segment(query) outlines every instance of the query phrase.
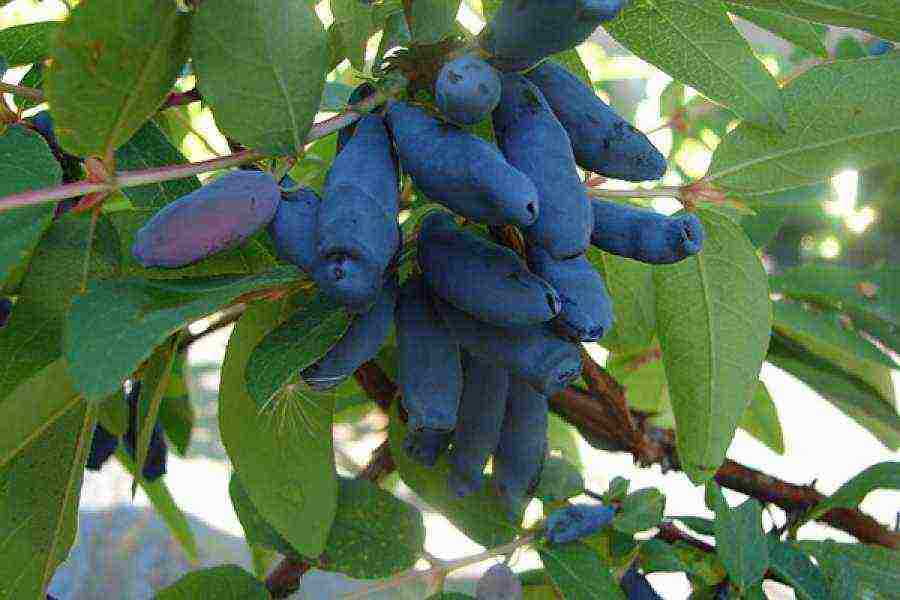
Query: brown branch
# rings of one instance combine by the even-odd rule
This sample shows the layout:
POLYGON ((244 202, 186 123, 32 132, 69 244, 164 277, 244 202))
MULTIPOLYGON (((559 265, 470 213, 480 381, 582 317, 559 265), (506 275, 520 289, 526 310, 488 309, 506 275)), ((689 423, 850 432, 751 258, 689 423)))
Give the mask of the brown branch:
POLYGON ((379 407, 388 412, 393 401, 397 394, 397 387, 384 372, 379 365, 373 361, 370 361, 361 366, 354 375, 359 384, 370 398, 377 403, 379 407))
POLYGON ((302 576, 311 569, 313 565, 307 561, 301 559, 289 558, 284 558, 267 577, 265 584, 272 598, 278 599, 287 597, 295 593, 299 588, 302 576))
POLYGON ((377 483, 396 470, 396 465, 391 454, 389 441, 385 440, 373 453, 369 463, 357 476, 358 479, 366 480, 373 483, 377 483))

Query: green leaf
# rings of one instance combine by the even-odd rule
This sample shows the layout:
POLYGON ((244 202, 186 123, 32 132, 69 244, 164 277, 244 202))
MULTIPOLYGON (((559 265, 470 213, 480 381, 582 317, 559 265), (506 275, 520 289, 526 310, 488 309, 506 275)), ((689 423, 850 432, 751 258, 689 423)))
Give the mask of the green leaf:
POLYGON ((705 585, 712 586, 716 585, 724 579, 726 574, 716 555, 704 552, 683 542, 668 544, 657 539, 650 539, 643 542, 640 547, 641 566, 647 573, 660 572, 685 572, 705 585))
POLYGON ((727 14, 725 4, 718 0, 634 0, 622 12, 620 16, 605 26, 612 36, 638 56, 655 65, 676 79, 694 88, 709 99, 726 107, 742 118, 767 128, 782 129, 788 124, 777 83, 756 58, 747 42, 735 28, 727 14))
POLYGON ((98 219, 93 245, 88 242, 92 230, 90 217, 67 214, 54 221, 39 243, 19 290, 18 301, 7 325, 0 330, 0 356, 6 357, 0 364, 0 402, 19 384, 59 358, 62 353, 62 339, 65 319, 74 296, 80 292, 86 261, 90 255, 88 279, 99 279, 117 275, 119 259, 117 235, 104 217, 98 219))
POLYGON ((234 471, 229 482, 229 492, 231 501, 236 514, 244 530, 247 543, 253 546, 259 546, 277 551, 283 555, 291 557, 298 557, 297 552, 284 537, 270 524, 265 520, 253 504, 247 491, 234 471))
POLYGON ((286 386, 297 381, 301 372, 322 357, 345 332, 349 324, 347 312, 320 294, 310 298, 304 298, 290 319, 269 332, 251 353, 246 369, 247 389, 260 410, 267 410, 278 393, 286 386))
MULTIPOLYGON (((2 598, 7 599, 42 598, 58 565, 64 561, 75 539, 77 524, 78 506, 83 473, 95 424, 97 407, 81 402, 63 404, 66 408, 41 431, 25 440, 20 451, 0 468, 0 553, 4 558, 0 563, 0 577, 3 581, 2 598)), ((65 389, 52 390, 70 399, 65 389)), ((48 370, 42 376, 52 375, 48 370)))
POLYGON ((735 429, 751 398, 769 342, 771 314, 766 273, 754 249, 739 226, 726 217, 711 211, 697 211, 707 233, 704 250, 700 254, 673 265, 655 267, 653 276, 656 292, 657 326, 676 424, 678 453, 687 474, 697 483, 712 477, 724 458, 735 429))
POLYGON ((837 314, 829 312, 824 313, 807 310, 799 304, 787 302, 774 302, 773 307, 773 329, 780 334, 805 350, 860 379, 879 392, 888 404, 894 405, 894 387, 889 375, 885 378, 885 370, 896 368, 896 363, 867 340, 856 333, 843 327, 837 314))
POLYGON ((716 484, 712 483, 706 488, 716 490, 713 509, 716 513, 715 526, 716 550, 733 584, 744 590, 759 582, 769 567, 769 556, 767 540, 762 528, 762 506, 754 499, 749 499, 735 509, 729 508, 716 484))
POLYGON ((344 51, 352 66, 356 69, 362 71, 365 66, 365 55, 367 42, 372 33, 373 23, 373 7, 362 0, 330 0, 330 6, 334 19, 335 26, 339 29, 344 51))
POLYGON ((228 277, 177 281, 150 281, 134 278, 92 283, 85 294, 74 301, 66 326, 64 345, 69 369, 79 388, 89 399, 100 399, 116 389, 169 336, 192 322, 226 307, 248 293, 290 287, 300 276, 299 270, 293 267, 281 266, 259 275, 244 278, 228 277))
MULTIPOLYGON (((61 182, 62 171, 43 138, 35 132, 21 125, 16 125, 7 128, 0 138, 0 197, 12 194, 54 186, 61 182)), ((33 206, 3 210, 0 215, 0 286, 6 283, 13 271, 25 263, 51 219, 54 211, 51 205, 33 206)))
POLYGON ((730 0, 737 3, 781 12, 814 22, 866 30, 885 38, 900 42, 900 6, 893 0, 730 0))
POLYGON ((857 587, 852 598, 883 598, 887 600, 897 600, 900 596, 900 570, 896 569, 900 561, 900 552, 877 546, 855 543, 841 543, 830 541, 808 541, 794 542, 793 545, 803 551, 812 555, 827 573, 843 562, 849 565, 851 574, 856 577, 857 587))
POLYGON ((713 536, 715 535, 714 520, 699 517, 689 516, 680 516, 675 518, 691 529, 703 535, 713 536))
POLYGON ((662 520, 665 508, 665 498, 660 491, 654 488, 645 488, 634 492, 625 497, 618 512, 612 522, 613 528, 627 534, 635 534, 656 527, 662 520))
POLYGON ((191 18, 178 12, 174 3, 159 4, 153 0, 93 0, 78 5, 53 40, 51 50, 52 62, 46 80, 46 96, 52 107, 56 134, 62 147, 77 156, 98 156, 105 159, 130 138, 160 107, 187 59, 191 18))
POLYGON ((586 85, 593 89, 593 83, 587 68, 576 49, 575 48, 555 54, 552 59, 559 63, 586 85))
POLYGON ((652 269, 646 264, 600 251, 592 246, 588 249, 586 256, 602 276, 615 308, 615 319, 612 329, 606 333, 600 343, 613 352, 633 352, 650 346, 656 331, 656 316, 652 269))
POLYGON ((199 87, 206 102, 212 107, 218 125, 224 134, 258 151, 278 155, 301 155, 322 96, 328 58, 325 31, 315 12, 304 0, 210 0, 201 5, 194 16, 193 59, 199 87))
POLYGON ((231 337, 223 366, 219 406, 219 417, 222 439, 234 467, 259 513, 303 556, 317 557, 323 550, 336 512, 338 491, 332 443, 333 401, 329 396, 296 386, 285 391, 269 411, 262 414, 246 388, 245 374, 251 351, 282 319, 283 303, 267 303, 251 307, 243 316, 231 337))
POLYGON ((173 499, 164 478, 160 478, 153 482, 146 481, 140 474, 134 462, 120 444, 115 455, 117 459, 139 484, 149 499, 154 509, 164 521, 189 560, 194 563, 199 562, 200 557, 196 541, 188 519, 173 499))
POLYGON ((724 138, 714 153, 707 180, 740 197, 751 199, 771 193, 809 185, 826 180, 839 170, 847 168, 865 169, 893 161, 900 152, 900 83, 895 75, 900 68, 900 55, 893 53, 882 57, 853 61, 837 61, 814 67, 791 81, 782 91, 789 122, 784 133, 775 133, 745 124, 740 125, 724 138))
POLYGON ((263 583, 241 568, 234 565, 224 565, 196 571, 187 574, 174 584, 158 592, 155 597, 156 600, 198 600, 215 598, 217 600, 269 600, 270 596, 263 583))
POLYGON ((572 543, 539 549, 540 557, 554 586, 563 600, 624 600, 625 598, 616 581, 611 575, 609 567, 604 564, 595 552, 581 542, 572 543))
MULTIPOLYGON (((122 170, 137 170, 184 164, 188 162, 179 150, 175 148, 162 131, 154 122, 150 121, 145 124, 128 142, 115 152, 117 167, 122 170)), ((123 194, 138 208, 158 210, 167 204, 200 188, 200 180, 196 176, 192 177, 133 187, 122 188, 123 194)))
POLYGON ((551 455, 546 459, 535 495, 540 498, 546 504, 563 501, 584 493, 584 479, 579 469, 564 458, 551 455))
POLYGON ((777 537, 768 537, 768 548, 770 559, 770 568, 784 582, 793 588, 798 600, 826 600, 829 596, 827 582, 820 570, 812 563, 806 555, 787 543, 781 542, 777 537))
POLYGON ((456 31, 456 17, 461 4, 461 0, 416 0, 409 3, 409 20, 411 27, 412 38, 414 44, 435 44, 456 31))
POLYGON ((615 476, 610 482, 608 488, 603 495, 603 504, 609 504, 613 502, 619 502, 626 497, 630 485, 630 481, 620 476, 615 476))
POLYGON ((880 489, 900 490, 900 462, 882 462, 871 466, 845 483, 833 494, 818 504, 806 515, 805 520, 813 520, 835 508, 856 508, 870 492, 880 489))
POLYGON ((5 58, 9 67, 18 67, 43 61, 48 56, 50 39, 60 27, 60 23, 53 21, 48 21, 8 27, 0 31, 0 56, 5 58))
POLYGON ((900 417, 893 406, 886 403, 874 388, 830 364, 806 352, 799 351, 777 337, 773 337, 767 360, 776 366, 790 373, 800 379, 833 405, 853 419, 889 448, 893 450, 900 448, 900 417))
POLYGON ((169 343, 156 349, 150 358, 142 376, 140 393, 135 416, 136 439, 135 458, 136 470, 140 475, 139 479, 143 479, 143 472, 151 441, 151 437, 156 424, 163 397, 168 386, 173 365, 177 352, 176 346, 170 339, 169 343))
POLYGON ((428 504, 440 513, 475 542, 489 548, 511 542, 520 531, 518 524, 511 521, 504 506, 494 491, 492 478, 488 476, 482 489, 464 498, 459 498, 448 488, 447 481, 450 472, 449 461, 445 455, 441 456, 434 467, 426 468, 409 458, 403 448, 403 443, 407 430, 395 406, 391 413, 389 436, 392 456, 402 480, 428 504))
POLYGON ((184 364, 186 357, 182 356, 175 359, 171 374, 169 384, 164 394, 163 402, 160 408, 159 420, 167 438, 173 445, 176 452, 182 456, 186 455, 190 442, 196 416, 183 375, 184 364))
MULTIPOLYGON (((117 390, 105 398, 99 405, 98 424, 103 426, 106 430, 116 436, 122 437, 127 431, 129 424, 129 408, 127 403, 123 401, 123 390, 117 390)), ((59 364, 63 364, 61 360, 59 364)))
POLYGON ((785 450, 782 430, 777 409, 764 383, 760 381, 756 387, 751 401, 740 420, 738 426, 776 453, 783 455, 785 450))
POLYGON ((610 373, 627 391, 627 401, 630 407, 651 414, 657 414, 670 411, 669 392, 664 367, 661 358, 661 352, 658 347, 653 347, 634 354, 613 354, 607 363, 607 369, 610 373))
POLYGON ((373 579, 384 578, 413 567, 422 553, 425 536, 425 528, 421 513, 414 507, 405 503, 365 480, 341 479, 338 508, 325 550, 327 568, 360 579, 373 579))
POLYGON ((828 50, 825 46, 822 33, 816 26, 806 20, 790 16, 782 12, 761 8, 741 5, 734 0, 728 0, 727 8, 728 12, 745 19, 804 49, 822 58, 829 58, 828 50))

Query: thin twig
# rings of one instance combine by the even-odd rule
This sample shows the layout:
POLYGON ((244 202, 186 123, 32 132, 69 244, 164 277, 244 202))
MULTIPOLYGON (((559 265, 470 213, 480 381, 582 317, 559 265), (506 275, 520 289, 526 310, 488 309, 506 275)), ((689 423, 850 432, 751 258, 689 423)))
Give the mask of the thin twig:
POLYGON ((42 90, 30 87, 0 82, 0 93, 8 93, 13 95, 30 99, 39 102, 43 102, 44 96, 42 90))
POLYGON ((587 187, 588 194, 596 198, 607 199, 653 198, 672 198, 679 199, 682 195, 682 188, 674 186, 663 186, 650 189, 616 190, 603 189, 592 187, 587 187))

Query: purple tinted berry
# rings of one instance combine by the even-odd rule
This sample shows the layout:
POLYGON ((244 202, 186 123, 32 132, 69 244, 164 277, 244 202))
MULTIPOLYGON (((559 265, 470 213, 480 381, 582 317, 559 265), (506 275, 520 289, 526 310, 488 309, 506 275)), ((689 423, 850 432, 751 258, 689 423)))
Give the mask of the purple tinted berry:
POLYGON ((443 122, 422 109, 403 102, 393 102, 386 114, 403 168, 428 198, 471 220, 494 225, 514 224, 526 227, 535 221, 539 213, 537 192, 533 183, 520 171, 510 165, 496 147, 450 123, 443 122))
POLYGON ((616 512, 612 508, 601 505, 571 505, 553 512, 548 518, 546 524, 547 537, 550 542, 556 544, 571 542, 591 535, 598 532, 611 522, 616 512))
POLYGON ((506 369, 463 352, 462 358, 464 385, 450 455, 451 470, 448 481, 450 490, 459 497, 463 497, 481 488, 483 484, 483 472, 489 457, 494 451, 499 441, 500 431, 505 413, 509 384, 509 374, 506 369))
POLYGON ((440 455, 449 446, 451 435, 449 431, 424 428, 409 431, 404 439, 403 446, 404 451, 410 458, 426 467, 434 467, 440 455))
POLYGON ((115 452, 119 444, 119 438, 106 430, 102 425, 98 424, 95 429, 92 439, 89 455, 86 464, 86 469, 94 471, 99 471, 105 463, 115 452))
POLYGON ((547 251, 537 246, 528 246, 528 262, 533 272, 548 282, 558 293, 561 303, 561 312, 553 323, 564 335, 576 341, 598 341, 613 325, 613 311, 612 302, 603 279, 585 255, 559 261, 552 258, 547 251))
POLYGON ((7 323, 12 313, 13 305, 12 301, 8 298, 0 298, 0 327, 4 327, 7 323))
POLYGON ((261 172, 240 170, 231 172, 164 207, 137 232, 132 250, 136 259, 145 267, 177 268, 193 263, 242 243, 266 226, 274 217, 281 198, 280 190, 271 175, 261 172))
POLYGON ((386 281, 376 303, 370 310, 355 317, 341 339, 317 363, 302 374, 303 379, 315 389, 326 390, 337 386, 350 376, 364 363, 374 358, 389 334, 393 324, 398 292, 397 276, 389 276, 386 281))
POLYGON ((552 61, 546 61, 528 73, 528 77, 541 91, 569 136, 577 164, 586 170, 611 178, 630 181, 656 180, 663 176, 667 168, 666 160, 645 135, 619 116, 615 111, 597 97, 593 90, 562 66, 552 61))
POLYGON ((476 588, 476 600, 521 600, 523 596, 523 587, 519 579, 507 564, 500 563, 493 566, 481 577, 476 588))
POLYGON ((879 56, 884 55, 894 50, 894 46, 892 43, 885 40, 878 40, 871 43, 868 50, 870 56, 879 56))
POLYGON ((499 102, 501 93, 501 80, 496 70, 475 54, 466 54, 445 64, 440 71, 435 86, 435 102, 443 114, 450 120, 463 125, 473 125, 488 117, 499 102))
POLYGON ((520 515, 538 486, 548 450, 547 434, 548 420, 548 405, 546 396, 536 391, 521 378, 511 377, 506 411, 497 448, 494 455, 494 480, 501 497, 507 505, 511 514, 520 515))
POLYGON ((373 305, 381 289, 385 272, 400 246, 398 172, 387 131, 382 118, 376 115, 367 115, 360 120, 354 134, 342 152, 336 157, 329 171, 318 216, 316 235, 316 256, 311 274, 321 291, 331 300, 345 306, 353 312, 365 312, 373 305))
POLYGON ((633 566, 625 572, 622 578, 620 584, 621 589, 626 593, 628 600, 664 600, 650 584, 646 577, 642 574, 633 566))
POLYGON ((458 227, 450 215, 443 212, 433 212, 423 219, 418 240, 418 261, 429 288, 448 302, 481 320, 497 325, 507 326, 543 323, 555 317, 561 309, 559 296, 549 283, 528 271, 524 262, 511 250, 458 227))
POLYGON ((705 238, 705 231, 698 217, 692 213, 684 213, 678 216, 670 217, 648 210, 631 207, 618 203, 599 200, 592 202, 594 224, 591 239, 592 244, 604 251, 650 264, 671 264, 701 252, 705 238))
MULTIPOLYGON (((283 195, 273 219, 269 225, 268 230, 279 258, 297 266, 306 272, 310 272, 315 256, 315 234, 318 212, 321 201, 318 195, 310 188, 302 188, 294 192, 283 195)), ((282 180, 282 187, 294 187, 295 183, 288 176, 282 180)))
POLYGON ((481 36, 481 46, 492 55, 491 61, 499 68, 505 71, 524 70, 546 57, 575 47, 586 40, 600 24, 616 17, 629 0, 505 0, 481 36))
POLYGON ((462 391, 462 371, 459 347, 440 323, 433 311, 425 283, 420 277, 408 279, 401 289, 396 318, 398 347, 399 351, 398 380, 403 406, 408 414, 408 425, 411 433, 424 429, 440 432, 449 432, 456 426, 459 402, 462 391))
POLYGON ((569 258, 583 253, 588 248, 592 223, 590 202, 584 184, 578 174, 568 135, 535 85, 521 74, 505 74, 503 78, 503 92, 501 101, 494 113, 494 123, 498 144, 509 162, 528 176, 537 188, 541 209, 537 221, 525 230, 529 241, 544 248, 556 259, 569 258))
POLYGON ((577 345, 562 339, 555 335, 547 324, 512 327, 497 326, 479 320, 435 296, 434 304, 451 334, 459 344, 479 359, 493 362, 526 381, 536 389, 548 395, 558 392, 580 375, 582 366, 580 349, 577 345))

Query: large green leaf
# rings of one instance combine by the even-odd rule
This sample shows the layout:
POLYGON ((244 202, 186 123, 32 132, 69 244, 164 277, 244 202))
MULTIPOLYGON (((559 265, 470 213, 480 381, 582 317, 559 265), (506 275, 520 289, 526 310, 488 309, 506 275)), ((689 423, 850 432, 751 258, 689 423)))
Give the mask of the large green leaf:
POLYGON ((780 334, 809 352, 860 379, 879 392, 888 404, 894 405, 894 387, 888 370, 897 367, 896 363, 868 341, 853 331, 843 328, 838 315, 830 312, 813 312, 796 303, 776 302, 773 306, 773 329, 780 334))
POLYGON ((660 491, 654 488, 645 488, 631 493, 623 499, 619 510, 612 522, 613 528, 627 534, 635 534, 656 527, 662 520, 665 508, 665 498, 660 491))
MULTIPOLYGON (((90 406, 83 402, 67 402, 72 397, 66 385, 56 387, 52 381, 34 385, 45 387, 46 392, 58 394, 64 398, 60 405, 65 408, 41 430, 25 439, 17 452, 0 469, 0 554, 4 557, 0 564, 0 576, 4 583, 0 591, 0 599, 11 600, 42 598, 56 568, 67 556, 76 535, 78 506, 84 466, 89 450, 96 418, 96 406, 90 406)), ((66 381, 51 369, 37 376, 66 381)))
POLYGON ((601 344, 615 352, 631 352, 647 347, 651 342, 655 334, 656 326, 655 301, 652 274, 652 269, 646 264, 613 255, 590 247, 586 254, 588 258, 602 276, 613 303, 615 313, 615 317, 612 329, 604 335, 601 344))
POLYGON ((762 506, 754 499, 749 499, 734 510, 727 505, 721 492, 716 484, 709 484, 708 491, 711 490, 714 498, 716 551, 722 562, 733 584, 745 590, 759 582, 769 567, 769 556, 767 539, 762 529, 762 506))
POLYGON ((736 29, 727 14, 725 4, 719 0, 633 0, 614 21, 606 25, 606 29, 620 42, 635 54, 666 72, 676 79, 691 86, 710 99, 725 106, 744 119, 769 128, 785 128, 787 121, 777 83, 756 58, 748 44, 736 29))
POLYGON ((708 171, 708 180, 738 196, 751 199, 775 192, 805 186, 826 180, 842 168, 864 169, 895 161, 900 152, 900 80, 896 75, 900 67, 900 54, 893 53, 882 57, 853 61, 837 61, 815 67, 792 80, 782 91, 788 118, 787 131, 776 133, 745 124, 739 126, 726 136, 716 150, 708 171))
POLYGON ((42 238, 35 251, 27 272, 20 286, 18 301, 7 325, 0 330, 0 356, 5 357, 0 363, 0 401, 19 384, 59 358, 62 353, 62 338, 66 315, 75 295, 80 293, 86 264, 89 255, 88 279, 100 279, 117 275, 119 262, 118 243, 115 232, 104 217, 98 220, 93 245, 88 242, 92 230, 90 217, 68 214, 55 221, 42 238))
POLYGON ((882 462, 871 466, 842 485, 836 492, 813 508, 806 517, 807 520, 813 520, 835 508, 856 508, 865 498, 869 493, 877 489, 885 489, 900 490, 900 462, 882 462))
POLYGON ((61 145, 75 155, 111 158, 115 150, 129 139, 161 106, 188 57, 190 18, 178 12, 175 3, 160 3, 153 0, 93 0, 79 4, 53 41, 51 51, 52 61, 45 85, 47 97, 52 107, 56 133, 61 145))
POLYGON ((700 211, 700 216, 707 233, 704 249, 700 254, 673 265, 657 267, 654 271, 658 330, 676 425, 678 453, 687 474, 697 483, 712 477, 724 458, 736 427, 750 400, 769 342, 771 312, 766 274, 754 249, 739 226, 723 215, 710 211, 700 211))
POLYGON ((322 96, 328 59, 325 31, 315 12, 304 0, 208 0, 199 7, 194 17, 193 58, 199 86, 207 103, 212 107, 218 126, 228 136, 255 150, 271 154, 301 155, 322 96))
POLYGON ((520 531, 518 524, 511 521, 493 486, 492 477, 486 477, 484 488, 464 498, 457 497, 449 488, 447 482, 450 471, 449 461, 444 454, 434 467, 427 468, 409 458, 403 448, 403 441, 407 431, 406 426, 399 417, 398 408, 393 409, 391 415, 389 434, 392 456, 403 481, 425 501, 476 542, 488 548, 495 547, 513 540, 520 531))
POLYGON ((624 600, 625 596, 612 576, 609 567, 603 563, 596 552, 580 542, 576 542, 540 549, 539 554, 553 585, 563 600, 624 600))
POLYGON ((852 598, 875 598, 889 600, 897 600, 900 596, 900 570, 896 569, 900 561, 900 552, 882 547, 856 543, 839 543, 830 541, 807 541, 795 542, 794 545, 803 551, 811 554, 828 574, 844 561, 856 580, 857 587, 852 598))
POLYGON ((824 29, 805 20, 772 10, 741 5, 734 0, 728 0, 727 11, 745 19, 822 58, 829 58, 828 50, 824 45, 824 29))
POLYGON ((241 568, 234 565, 224 565, 192 572, 186 575, 174 584, 158 592, 155 597, 156 600, 199 600, 203 599, 230 600, 269 600, 270 596, 263 583, 241 568))
POLYGON ((245 313, 231 337, 222 370, 222 380, 219 403, 219 416, 222 439, 233 465, 253 504, 262 516, 303 556, 317 557, 324 549, 337 506, 338 486, 335 472, 332 437, 333 403, 330 397, 298 386, 285 390, 268 411, 261 412, 246 388, 245 373, 252 349, 282 320, 283 303, 273 302, 252 307, 245 313))
POLYGON ((236 473, 232 473, 229 485, 229 495, 236 514, 244 530, 247 543, 252 546, 259 546, 277 551, 283 555, 291 557, 298 557, 297 552, 284 537, 270 524, 265 520, 253 504, 246 489, 238 477, 236 473))
POLYGON ((152 434, 156 425, 163 397, 168 387, 169 381, 177 350, 174 344, 170 342, 156 349, 147 364, 142 375, 140 393, 135 413, 133 426, 136 430, 135 462, 137 471, 140 475, 137 479, 143 479, 143 471, 150 447, 152 434))
POLYGON ((330 6, 334 19, 334 24, 339 30, 342 43, 345 54, 354 68, 361 71, 365 66, 366 43, 373 32, 373 7, 368 3, 358 0, 330 0, 330 6))
POLYGON ((50 38, 60 28, 60 23, 53 21, 48 21, 8 27, 0 31, 0 56, 5 58, 9 67, 17 67, 41 61, 47 57, 50 38))
POLYGON ((758 382, 754 391, 752 399, 740 420, 739 427, 778 454, 784 454, 785 450, 782 430, 777 409, 766 387, 762 382, 758 382))
MULTIPOLYGON (((54 158, 47 144, 39 134, 21 125, 8 127, 0 138, 0 196, 53 186, 61 182, 62 172, 58 162, 54 158)), ((48 205, 8 209, 0 213, 0 288, 5 283, 13 271, 27 260, 53 215, 53 207, 48 205)))
POLYGON ((76 298, 66 325, 64 346, 69 369, 80 390, 90 399, 100 399, 116 389, 168 337, 189 323, 222 309, 246 294, 292 286, 301 275, 295 267, 281 266, 259 275, 244 278, 230 277, 176 281, 150 281, 134 278, 91 283, 86 294, 76 298))
POLYGON ((171 373, 168 387, 165 391, 159 414, 159 420, 167 438, 172 444, 176 452, 183 456, 187 454, 196 418, 195 410, 191 402, 189 391, 184 378, 184 366, 187 359, 186 353, 176 358, 171 373))
POLYGON ((900 41, 900 5, 894 0, 730 0, 736 3, 782 12, 811 21, 866 30, 885 38, 900 41))
POLYGON ((884 444, 893 450, 900 448, 900 420, 895 407, 885 402, 875 389, 831 364, 792 346, 786 341, 773 337, 772 344, 766 360, 797 377, 818 393, 825 399, 858 423, 884 444))
POLYGON ((345 332, 349 323, 347 312, 320 294, 302 301, 290 319, 269 332, 253 351, 246 368, 247 389, 253 399, 261 410, 268 408, 277 394, 287 385, 297 381, 302 370, 313 364, 324 355, 345 332))
MULTIPOLYGON (((156 124, 151 121, 145 124, 128 142, 116 151, 117 167, 122 170, 139 170, 187 163, 187 159, 172 144, 156 124)), ((157 210, 180 197, 199 189, 200 183, 196 176, 140 186, 123 188, 122 192, 136 207, 157 210)))
POLYGON ((433 44, 454 33, 457 14, 461 4, 461 0, 417 0, 409 3, 409 19, 413 41, 417 44, 433 44))
POLYGON ((783 581, 792 587, 799 600, 826 600, 829 596, 827 581, 821 572, 809 559, 806 555, 790 545, 781 541, 777 537, 769 536, 767 540, 770 559, 770 568, 783 581))

